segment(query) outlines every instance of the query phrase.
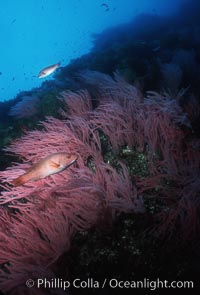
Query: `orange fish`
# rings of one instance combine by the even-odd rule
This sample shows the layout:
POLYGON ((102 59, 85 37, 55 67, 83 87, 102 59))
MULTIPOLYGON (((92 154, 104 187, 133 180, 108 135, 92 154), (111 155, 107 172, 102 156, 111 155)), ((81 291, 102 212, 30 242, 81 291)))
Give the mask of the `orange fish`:
POLYGON ((57 152, 59 153, 54 153, 45 157, 28 169, 26 173, 13 180, 12 183, 15 186, 19 186, 29 181, 33 181, 41 179, 53 174, 58 173, 62 171, 68 167, 76 161, 78 157, 77 156, 73 154, 69 154, 65 152, 57 152))

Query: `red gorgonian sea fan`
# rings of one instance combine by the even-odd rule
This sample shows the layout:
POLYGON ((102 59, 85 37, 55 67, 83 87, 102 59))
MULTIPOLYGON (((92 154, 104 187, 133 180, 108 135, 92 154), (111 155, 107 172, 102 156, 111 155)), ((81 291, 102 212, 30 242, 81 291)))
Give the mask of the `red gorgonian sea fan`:
MULTIPOLYGON (((0 173, 3 189, 0 198, 0 205, 7 204, 9 209, 2 208, 1 216, 2 220, 1 225, 0 260, 4 267, 0 272, 0 287, 5 292, 11 292, 16 288, 23 288, 26 278, 30 277, 34 278, 42 277, 45 269, 52 273, 51 267, 63 253, 69 249, 71 237, 78 231, 87 229, 99 223, 103 218, 104 213, 110 211, 112 219, 117 212, 123 212, 137 211, 138 207, 136 191, 131 184, 127 170, 122 163, 119 173, 114 168, 104 161, 101 151, 101 144, 98 130, 86 118, 75 116, 67 120, 59 120, 49 116, 43 124, 43 131, 31 131, 21 138, 13 142, 10 146, 6 148, 6 152, 17 154, 24 162, 20 164, 16 163, 5 171, 0 173), (34 163, 49 154, 61 151, 72 152, 78 155, 77 163, 61 173, 57 174, 36 182, 30 182, 20 187, 11 187, 8 183, 23 173, 25 169, 29 167, 30 163, 34 163)), ((78 93, 81 101, 83 92, 78 93)))
POLYGON ((9 115, 17 118, 29 118, 34 116, 37 115, 38 111, 38 106, 40 101, 39 97, 35 96, 23 96, 21 101, 17 102, 11 109, 9 113, 9 115))
MULTIPOLYGON (((18 155, 24 163, 16 163, 5 171, 0 172, 0 176, 3 190, 0 195, 1 215, 0 261, 2 265, 0 272, 0 286, 3 291, 12 294, 19 294, 23 291, 26 278, 31 277, 35 279, 46 276, 55 277, 53 266, 62 255, 69 249, 72 236, 78 231, 86 230, 99 224, 103 219, 104 214, 109 214, 114 218, 118 212, 144 212, 143 199, 151 198, 162 200, 164 205, 160 210, 158 217, 161 222, 157 231, 161 234, 172 230, 175 223, 188 238, 198 229, 198 213, 200 206, 197 196, 198 192, 198 178, 200 174, 200 159, 198 150, 192 147, 192 137, 187 119, 179 106, 177 102, 156 93, 150 93, 147 98, 143 98, 136 88, 128 84, 117 75, 114 79, 101 73, 87 72, 84 76, 84 80, 89 90, 76 93, 64 92, 61 99, 64 103, 63 120, 48 117, 42 124, 43 129, 29 132, 6 148, 6 152, 18 155), (50 176, 36 182, 30 182, 20 187, 11 187, 9 183, 23 173, 25 169, 42 158, 52 153, 61 151, 72 152, 78 156, 77 162, 61 173, 50 176), (102 141, 106 139, 114 155, 119 154, 121 149, 127 146, 131 149, 144 154, 148 160, 147 165, 148 172, 145 176, 131 175, 134 179, 134 185, 130 180, 130 168, 126 167, 124 163, 118 162, 113 166, 105 159, 102 141), (89 93, 91 84, 94 96, 96 81, 98 81, 96 93, 98 105, 93 111, 91 98, 89 93), (176 185, 166 185, 171 181, 175 181, 176 185)), ((200 140, 196 140, 197 146, 200 140)))

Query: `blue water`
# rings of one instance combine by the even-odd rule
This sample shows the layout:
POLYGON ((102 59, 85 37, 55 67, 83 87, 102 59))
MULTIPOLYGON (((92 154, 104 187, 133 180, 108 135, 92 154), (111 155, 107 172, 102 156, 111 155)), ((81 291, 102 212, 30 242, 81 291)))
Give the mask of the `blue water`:
POLYGON ((13 99, 20 92, 26 90, 30 90, 34 87, 39 87, 46 80, 52 79, 53 75, 43 79, 38 79, 37 75, 42 68, 60 61, 62 66, 66 66, 71 60, 81 56, 91 50, 92 46, 92 34, 101 32, 105 28, 130 21, 135 16, 143 12, 159 14, 173 14, 179 6, 185 0, 109 0, 105 1, 97 0, 15 0, 2 0, 0 4, 0 28, 1 32, 0 63, 0 101, 13 99))

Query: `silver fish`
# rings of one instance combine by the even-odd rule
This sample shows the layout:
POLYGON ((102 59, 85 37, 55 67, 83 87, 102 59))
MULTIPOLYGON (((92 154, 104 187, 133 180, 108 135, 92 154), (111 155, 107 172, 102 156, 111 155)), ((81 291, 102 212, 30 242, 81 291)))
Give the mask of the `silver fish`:
POLYGON ((54 72, 60 65, 60 61, 59 63, 57 63, 53 65, 46 67, 39 72, 38 77, 39 78, 43 78, 48 76, 54 72))

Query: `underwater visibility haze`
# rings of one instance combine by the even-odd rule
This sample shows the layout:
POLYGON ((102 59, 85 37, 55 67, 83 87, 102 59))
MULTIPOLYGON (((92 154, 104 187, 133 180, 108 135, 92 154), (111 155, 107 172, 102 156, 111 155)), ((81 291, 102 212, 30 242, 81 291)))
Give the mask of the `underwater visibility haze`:
POLYGON ((37 75, 42 68, 60 62, 62 66, 66 66, 71 60, 89 52, 92 46, 92 34, 99 33, 105 28, 125 22, 129 21, 136 15, 142 12, 149 12, 167 14, 174 11, 180 2, 180 0, 173 1, 157 0, 143 0, 139 1, 129 0, 115 0, 111 1, 89 0, 28 0, 30 1, 23 0, 15 1, 10 0, 1 2, 0 13, 1 41, 0 72, 0 101, 12 99, 21 91, 28 90, 34 87, 38 87, 43 81, 38 80, 37 75))
POLYGON ((196 0, 106 0, 65 0, 15 1, 7 0, 0 3, 1 42, 0 69, 0 293, 9 295, 86 294, 118 294, 124 290, 146 295, 150 291, 168 289, 187 289, 192 295, 194 290, 199 289, 200 255, 200 102, 200 2, 196 0))

